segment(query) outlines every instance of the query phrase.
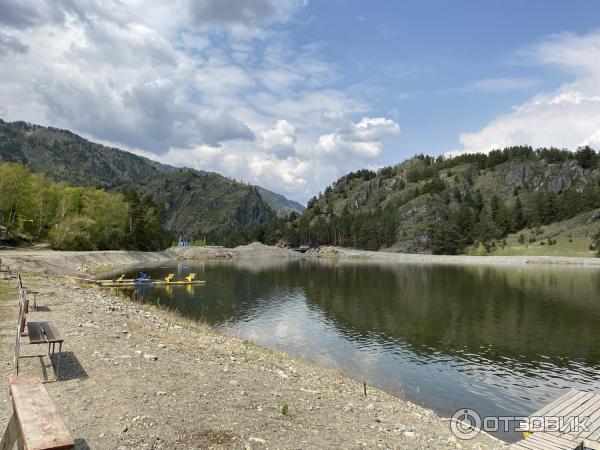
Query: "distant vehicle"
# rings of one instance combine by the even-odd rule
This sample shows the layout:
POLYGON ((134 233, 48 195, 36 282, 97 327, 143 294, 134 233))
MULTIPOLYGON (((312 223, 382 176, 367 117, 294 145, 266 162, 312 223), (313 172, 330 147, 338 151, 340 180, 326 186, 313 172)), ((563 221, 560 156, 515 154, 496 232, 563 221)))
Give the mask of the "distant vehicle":
POLYGON ((302 245, 298 247, 294 247, 290 248, 291 250, 296 251, 302 253, 303 253, 307 252, 310 248, 310 246, 306 245, 302 245))

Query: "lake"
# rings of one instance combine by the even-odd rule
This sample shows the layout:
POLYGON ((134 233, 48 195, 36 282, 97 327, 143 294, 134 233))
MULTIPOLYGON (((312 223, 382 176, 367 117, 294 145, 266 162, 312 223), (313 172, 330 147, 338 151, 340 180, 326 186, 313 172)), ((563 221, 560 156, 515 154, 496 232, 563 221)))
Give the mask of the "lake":
POLYGON ((143 302, 164 304, 188 317, 207 322, 227 333, 325 365, 341 369, 349 375, 435 410, 441 416, 449 416, 460 407, 473 408, 482 415, 526 416, 571 388, 600 391, 600 271, 581 267, 514 267, 382 264, 301 259, 290 261, 242 261, 235 263, 207 263, 188 261, 166 266, 135 269, 125 275, 132 276, 142 269, 157 279, 172 271, 179 277, 191 272, 197 272, 197 279, 206 280, 206 286, 145 287, 136 289, 143 302))

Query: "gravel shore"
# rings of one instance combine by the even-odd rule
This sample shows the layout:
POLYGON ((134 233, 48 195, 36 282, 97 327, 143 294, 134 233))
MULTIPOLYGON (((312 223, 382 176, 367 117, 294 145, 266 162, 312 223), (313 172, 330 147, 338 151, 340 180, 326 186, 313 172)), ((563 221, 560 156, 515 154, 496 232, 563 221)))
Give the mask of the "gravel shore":
POLYGON ((600 268, 600 258, 580 257, 542 256, 481 256, 459 255, 440 255, 395 253, 359 250, 337 247, 322 247, 311 250, 307 253, 307 257, 328 258, 338 258, 342 260, 355 260, 393 263, 424 264, 469 265, 521 266, 534 265, 557 265, 580 266, 600 268))
MULTIPOLYGON (((105 266, 107 253, 81 255, 56 253, 52 256, 15 252, 9 256, 4 251, 0 256, 22 267, 28 287, 41 291, 39 302, 45 309, 31 313, 30 320, 42 319, 54 321, 65 337, 62 381, 45 385, 80 448, 117 449, 262 448, 426 448, 505 449, 506 444, 482 433, 471 441, 460 441, 451 434, 448 420, 438 417, 434 412, 369 386, 365 397, 362 384, 337 371, 317 366, 214 331, 206 325, 190 322, 168 311, 134 303, 112 292, 93 286, 82 286, 71 280, 57 277, 60 272, 70 274, 105 266)), ((14 282, 1 281, 0 300, 0 354, 4 362, 0 367, 3 381, 13 371, 14 333, 18 303, 14 282)), ((48 364, 35 359, 23 359, 24 372, 44 376, 48 371, 48 364)), ((0 429, 6 425, 10 412, 10 403, 6 387, 0 393, 0 429)), ((130 263, 144 254, 135 256, 111 252, 109 264, 130 263)), ((149 254, 148 263, 171 258, 168 254, 149 254)))

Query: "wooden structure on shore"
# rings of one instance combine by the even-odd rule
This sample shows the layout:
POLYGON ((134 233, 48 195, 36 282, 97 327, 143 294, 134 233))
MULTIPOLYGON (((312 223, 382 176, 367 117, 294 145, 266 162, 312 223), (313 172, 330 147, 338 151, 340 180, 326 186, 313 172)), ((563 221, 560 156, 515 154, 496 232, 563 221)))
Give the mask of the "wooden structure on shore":
POLYGON ((58 414, 52 401, 39 378, 31 375, 11 375, 8 382, 12 399, 13 411, 8 423, 7 427, 0 440, 0 450, 11 450, 16 443, 18 449, 44 450, 65 450, 75 448, 75 443, 61 418, 58 414))
POLYGON ((531 435, 527 438, 517 442, 511 446, 511 450, 600 450, 600 395, 576 390, 572 390, 562 396, 530 416, 530 424, 540 424, 541 431, 537 431, 537 425, 532 428, 531 435))

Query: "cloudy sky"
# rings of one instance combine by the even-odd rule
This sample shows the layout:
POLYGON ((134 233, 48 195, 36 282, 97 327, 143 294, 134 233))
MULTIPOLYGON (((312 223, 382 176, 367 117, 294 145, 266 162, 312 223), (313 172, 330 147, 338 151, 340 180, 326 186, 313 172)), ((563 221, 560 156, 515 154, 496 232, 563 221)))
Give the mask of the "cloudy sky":
POLYGON ((112 144, 160 161, 214 171, 271 189, 303 202, 349 170, 393 164, 416 153, 482 151, 513 144, 575 148, 588 143, 600 149, 600 2, 593 0, 418 1, 352 0, 74 0, 0 0, 0 119, 21 120, 70 129, 96 141, 112 144))

